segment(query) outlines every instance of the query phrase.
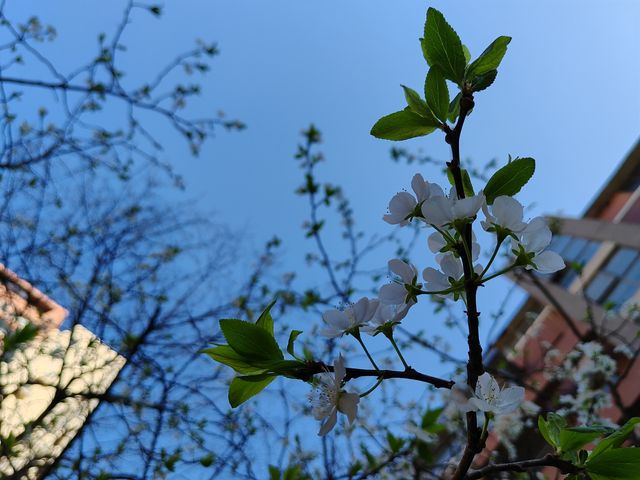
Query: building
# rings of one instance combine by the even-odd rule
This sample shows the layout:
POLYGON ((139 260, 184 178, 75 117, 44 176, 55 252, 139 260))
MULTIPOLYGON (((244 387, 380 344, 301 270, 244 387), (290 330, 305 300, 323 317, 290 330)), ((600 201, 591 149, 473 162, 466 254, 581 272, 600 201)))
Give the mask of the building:
MULTIPOLYGON (((597 387, 611 394, 613 404, 603 408, 594 406, 603 417, 619 422, 640 414, 640 357, 639 316, 632 306, 640 303, 640 143, 638 143, 593 200, 581 218, 550 217, 549 222, 555 235, 550 248, 563 256, 569 267, 551 277, 522 272, 512 275, 512 279, 528 293, 527 298, 489 350, 486 361, 491 368, 507 378, 519 378, 532 388, 527 388, 527 398, 542 407, 542 412, 557 408, 559 396, 576 389, 576 382, 556 382, 544 371, 549 365, 549 352, 553 350, 555 364, 560 365, 567 359, 567 355, 586 342, 598 342, 615 363, 610 376, 591 380, 598 383, 597 387)), ((520 458, 534 458, 544 452, 545 445, 540 435, 522 436, 516 445, 520 458)), ((497 438, 490 438, 487 449, 496 448, 497 438)))
POLYGON ((76 324, 71 330, 59 330, 68 312, 62 307, 5 267, 0 264, 0 328, 2 337, 7 338, 27 324, 37 325, 38 333, 34 339, 21 345, 13 351, 2 351, 0 358, 0 479, 40 479, 69 444, 99 402, 124 365, 125 359, 103 343, 84 327, 76 324))

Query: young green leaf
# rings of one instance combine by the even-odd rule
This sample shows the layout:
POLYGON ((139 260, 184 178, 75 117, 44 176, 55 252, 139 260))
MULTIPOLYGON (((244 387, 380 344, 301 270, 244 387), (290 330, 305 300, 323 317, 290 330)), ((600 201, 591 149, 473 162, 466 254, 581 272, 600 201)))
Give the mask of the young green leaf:
POLYGON ((484 192, 486 198, 487 204, 491 205, 497 197, 503 195, 512 196, 519 192, 532 176, 535 170, 535 161, 531 158, 519 158, 509 163, 494 173, 487 183, 484 192))
POLYGON ((225 338, 233 350, 249 362, 264 360, 274 360, 283 359, 283 355, 273 337, 263 328, 252 323, 234 319, 220 320, 220 326, 225 338))
POLYGON ((540 433, 548 444, 557 449, 557 445, 555 443, 555 439, 552 437, 550 429, 548 424, 545 420, 541 414, 538 418, 538 428, 540 433))
POLYGON ((237 353, 228 345, 219 345, 215 347, 204 349, 200 352, 208 355, 215 360, 234 369, 237 372, 243 374, 258 374, 263 373, 264 369, 252 365, 246 362, 244 358, 237 353))
POLYGON ((500 64, 507 50, 507 47, 511 40, 511 37, 505 36, 500 36, 489 45, 477 59, 470 64, 467 71, 466 79, 471 80, 477 76, 483 75, 492 70, 496 70, 500 64))
POLYGON ((303 332, 298 330, 291 330, 287 346, 287 351, 291 356, 295 357, 294 345, 297 338, 303 332))
POLYGON ((448 111, 448 120, 453 123, 454 123, 459 115, 460 107, 460 101, 462 94, 458 93, 450 103, 448 111))
MULTIPOLYGON (((461 169, 462 179, 464 192, 466 197, 470 197, 475 195, 474 190, 468 171, 465 169, 461 169)), ((455 187, 455 181, 452 173, 450 169, 447 169, 447 177, 451 185, 455 187)))
POLYGON ((554 413, 548 413, 546 422, 542 416, 538 416, 538 427, 543 437, 549 445, 553 446, 556 450, 560 450, 560 434, 562 429, 566 427, 566 422, 563 417, 554 413))
POLYGON ((640 480, 640 448, 614 448, 605 451, 594 457, 593 455, 588 459, 585 465, 587 471, 592 480, 640 480))
POLYGON ((268 332, 269 332, 272 337, 274 336, 274 324, 273 319, 270 313, 271 308, 275 305, 276 299, 271 301, 256 321, 256 325, 261 327, 268 332))
POLYGON ((271 383, 276 377, 271 375, 266 375, 259 375, 243 377, 235 377, 232 381, 229 388, 228 397, 229 403, 232 408, 235 408, 259 393, 271 383))
POLYGON ((619 447, 633 431, 636 424, 640 423, 640 417, 633 417, 626 422, 622 427, 601 441, 591 452, 590 459, 593 459, 604 452, 610 449, 619 447))
POLYGON ((408 87, 401 85, 404 91, 406 101, 408 105, 412 112, 417 114, 425 118, 432 124, 439 125, 439 123, 425 102, 416 91, 408 87))
POLYGON ((372 128, 370 134, 377 138, 397 141, 427 135, 433 132, 440 125, 435 125, 427 119, 409 110, 405 110, 396 112, 381 118, 372 128))
POLYGON ((449 97, 449 93, 445 78, 438 69, 437 67, 433 67, 428 70, 425 82, 425 95, 428 106, 435 116, 443 123, 447 121, 450 100, 449 97))
POLYGON ((574 452, 605 434, 611 431, 608 427, 586 427, 582 428, 573 428, 561 430, 559 438, 560 448, 563 452, 574 452))
POLYGON ((487 88, 492 85, 496 78, 497 74, 497 70, 493 70, 481 75, 475 77, 471 83, 471 90, 474 92, 478 92, 483 90, 487 88))
POLYGON ((468 64, 471 58, 471 54, 467 46, 463 44, 462 46, 465 59, 466 63, 468 64))
POLYGON ((464 52, 461 41, 457 34, 447 22, 441 12, 433 8, 429 8, 427 14, 424 32, 424 38, 423 42, 425 55, 430 66, 435 66, 439 67, 444 77, 454 82, 459 85, 463 82, 466 63, 464 52))

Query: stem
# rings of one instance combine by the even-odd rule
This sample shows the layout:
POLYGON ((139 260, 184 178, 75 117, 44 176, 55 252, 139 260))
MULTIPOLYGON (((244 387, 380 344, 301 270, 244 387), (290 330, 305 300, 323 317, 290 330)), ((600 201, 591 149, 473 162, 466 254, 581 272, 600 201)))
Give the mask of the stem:
POLYGON ((373 366, 375 370, 379 370, 379 368, 373 359, 364 343, 362 339, 361 338, 359 330, 356 334, 351 334, 355 337, 362 347, 369 360, 373 366))
MULTIPOLYGON (((401 371, 391 370, 377 370, 354 368, 347 367, 345 380, 366 377, 373 377, 386 379, 390 379, 394 378, 414 380, 433 385, 437 388, 451 389, 454 383, 453 381, 444 379, 421 373, 410 367, 408 370, 401 371)), ((321 373, 334 371, 334 367, 320 362, 311 361, 306 364, 305 367, 291 376, 307 382, 313 375, 321 373)))
MULTIPOLYGON (((476 303, 477 285, 474 279, 470 256, 465 249, 460 255, 464 254, 463 263, 467 312, 468 334, 467 341, 468 345, 467 384, 474 389, 478 378, 484 371, 482 349, 479 336, 479 314, 476 303)), ((460 102, 460 111, 458 121, 453 129, 447 129, 445 139, 451 147, 452 155, 452 160, 447 164, 452 174, 459 200, 465 197, 460 166, 460 135, 467 115, 474 105, 472 93, 463 92, 460 102)), ((468 412, 466 416, 467 432, 467 442, 460 462, 452 478, 454 480, 462 480, 465 476, 470 467, 474 457, 483 448, 477 424, 477 417, 475 412, 468 412)), ((472 245, 472 224, 468 223, 464 228, 463 237, 464 242, 468 245, 472 245)))
POLYGON ((480 276, 481 280, 489 269, 496 257, 500 247, 504 241, 504 238, 497 237, 497 241, 496 246, 488 263, 482 272, 480 276))
POLYGON ((409 365, 408 364, 404 358, 395 341, 393 337, 393 336, 392 332, 388 332, 390 333, 385 335, 390 341, 401 361, 406 370, 410 369, 409 365))
POLYGON ((513 264, 485 278, 481 278, 481 283, 484 283, 495 278, 504 274, 517 267, 519 265, 513 264))
POLYGON ((359 395, 360 397, 361 398, 362 398, 368 395, 376 389, 382 382, 384 378, 382 376, 380 377, 379 377, 375 384, 369 389, 363 393, 359 395))
POLYGON ((470 480, 482 479, 493 473, 502 472, 524 472, 529 469, 547 466, 551 466, 559 469, 561 473, 565 474, 574 473, 578 473, 582 470, 580 468, 567 461, 562 460, 555 456, 550 455, 537 459, 499 464, 489 465, 466 475, 465 479, 470 480))

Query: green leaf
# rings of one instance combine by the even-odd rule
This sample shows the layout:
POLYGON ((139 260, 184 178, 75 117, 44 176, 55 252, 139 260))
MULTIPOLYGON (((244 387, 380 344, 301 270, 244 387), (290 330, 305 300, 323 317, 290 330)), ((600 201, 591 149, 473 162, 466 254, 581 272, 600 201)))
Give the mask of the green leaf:
MULTIPOLYGON (((473 187, 468 171, 465 169, 461 169, 463 188, 466 197, 470 197, 475 195, 473 187)), ((452 186, 455 186, 455 181, 452 173, 450 169, 447 169, 447 176, 449 181, 452 186)))
POLYGON ((446 21, 443 15, 437 10, 433 8, 428 8, 424 32, 424 53, 430 66, 435 66, 439 67, 443 75, 448 79, 460 85, 463 82, 466 63, 464 52, 461 41, 457 34, 453 29, 446 21))
POLYGON ((588 459, 585 465, 588 472, 592 479, 623 480, 640 480, 640 448, 613 448, 598 454, 594 459, 593 455, 588 459))
POLYGON ((592 450, 590 457, 591 460, 609 449, 621 446, 626 439, 633 431, 636 424, 640 423, 640 417, 633 417, 626 422, 622 427, 615 432, 604 439, 592 450))
POLYGON ((546 422, 542 416, 538 416, 538 427, 541 434, 548 444, 552 446, 557 450, 560 448, 560 432, 566 425, 564 418, 554 413, 548 413, 546 422))
POLYGON ((435 425, 442 412, 444 411, 444 407, 440 407, 442 408, 430 409, 427 410, 422 417, 421 424, 421 428, 425 430, 434 425, 435 425))
POLYGON ((511 40, 511 37, 505 36, 500 36, 490 44, 476 60, 470 64, 467 70, 467 79, 473 80, 474 77, 482 75, 497 69, 507 51, 507 47, 511 40))
POLYGON ((565 429, 561 430, 559 438, 560 449, 564 452, 573 452, 579 449, 585 445, 593 441, 609 431, 610 429, 606 430, 589 428, 584 428, 579 430, 576 428, 571 429, 565 429))
POLYGON ((449 93, 445 78, 436 67, 432 67, 428 72, 425 83, 425 95, 428 106, 435 116, 442 122, 446 122, 449 109, 449 93))
POLYGON ((253 360, 275 360, 284 359, 283 355, 273 337, 263 328, 252 323, 234 319, 220 320, 220 326, 225 337, 231 348, 243 358, 252 363, 253 360))
POLYGON ((276 299, 274 299, 265 309, 261 314, 257 320, 255 325, 259 326, 268 332, 269 332, 272 337, 274 336, 274 324, 273 319, 270 313, 271 308, 275 305, 276 299))
POLYGON ((279 468, 275 466, 269 464, 268 469, 270 477, 269 476, 270 480, 281 480, 281 473, 279 468))
POLYGON ((497 70, 492 70, 480 76, 474 78, 471 84, 471 90, 474 92, 478 92, 483 90, 489 87, 494 82, 497 75, 497 70))
POLYGON ((287 346, 287 351, 291 356, 295 357, 295 353, 294 348, 295 341, 299 335, 303 333, 302 331, 296 330, 291 330, 287 346))
POLYGON ((259 375, 243 377, 237 377, 233 379, 229 388, 228 399, 232 408, 235 408, 259 393, 271 383, 276 378, 275 376, 263 374, 264 375, 259 375))
POLYGON ((381 118, 372 128, 370 134, 377 138, 397 141, 427 135, 433 132, 438 126, 429 121, 425 118, 408 110, 396 112, 381 118))
POLYGON ((468 64, 471 58, 471 54, 467 46, 463 44, 462 46, 465 59, 466 63, 468 64))
POLYGON ((532 176, 535 170, 535 161, 531 158, 519 158, 509 163, 494 173, 487 183, 484 192, 486 198, 487 204, 492 204, 496 197, 503 195, 512 196, 519 192, 532 176))
POLYGON ((237 372, 243 374, 250 374, 263 373, 264 369, 251 365, 245 361, 245 359, 237 353, 228 345, 218 345, 218 346, 201 350, 201 353, 205 353, 215 360, 234 369, 237 372))
POLYGON ((412 112, 417 114, 423 117, 429 121, 429 123, 434 125, 439 126, 439 123, 427 105, 427 104, 419 95, 416 91, 408 87, 401 85, 404 91, 406 101, 408 105, 412 112))
POLYGON ((448 120, 453 123, 454 123, 459 115, 460 107, 460 101, 462 94, 458 93, 454 98, 449 105, 448 114, 448 120))
POLYGON ((419 40, 421 48, 422 53, 425 60, 430 67, 431 65, 431 63, 428 57, 427 53, 426 44, 424 38, 420 38, 419 40))

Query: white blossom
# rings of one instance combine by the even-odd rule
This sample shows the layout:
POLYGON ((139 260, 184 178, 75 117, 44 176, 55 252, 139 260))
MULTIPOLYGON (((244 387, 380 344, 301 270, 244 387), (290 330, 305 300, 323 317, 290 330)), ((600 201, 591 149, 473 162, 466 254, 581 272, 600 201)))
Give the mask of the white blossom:
POLYGON ((516 200, 509 196, 498 196, 494 201, 491 207, 485 204, 481 207, 485 216, 487 221, 481 221, 482 228, 487 231, 494 231, 496 227, 507 230, 511 232, 520 232, 528 225, 523 222, 524 207, 516 200))
POLYGON ((380 302, 374 315, 367 325, 363 326, 362 330, 371 335, 375 335, 388 326, 392 329, 405 318, 411 306, 407 304, 385 304, 380 302))
MULTIPOLYGON (((464 271, 461 259, 450 253, 446 253, 436 257, 441 270, 430 267, 423 269, 423 278, 425 281, 424 289, 431 292, 447 290, 452 288, 461 287, 461 283, 464 275, 464 271)), ((479 275, 482 271, 482 266, 477 263, 474 267, 474 271, 479 275)), ((446 298, 456 296, 452 293, 437 294, 446 298)))
POLYGON ((405 191, 400 192, 393 196, 389 203, 389 214, 383 215, 383 220, 392 225, 398 224, 401 226, 407 225, 412 216, 417 212, 419 213, 419 208, 422 203, 430 197, 439 196, 444 196, 444 193, 438 184, 426 182, 421 174, 415 174, 411 183, 415 196, 405 191))
POLYGON ((506 414, 515 411, 524 400, 524 388, 519 386, 500 389, 498 383, 489 373, 485 372, 478 379, 474 393, 466 383, 456 382, 451 390, 451 399, 459 407, 462 412, 477 411, 496 414, 506 414))
POLYGON ((371 320, 378 307, 379 301, 376 299, 370 299, 363 297, 356 303, 347 307, 343 310, 334 309, 324 312, 323 319, 328 326, 320 332, 323 335, 332 338, 339 337, 350 331, 361 327, 371 320))
MULTIPOLYGON (((428 236, 427 243, 429 248, 433 253, 437 254, 436 258, 437 260, 441 254, 442 256, 441 250, 447 246, 447 242, 445 238, 442 233, 437 231, 428 236)), ((472 232, 472 244, 471 249, 472 257, 472 261, 478 260, 480 253, 480 246, 477 240, 474 232, 472 232)), ((455 231, 451 229, 448 229, 447 232, 451 237, 454 237, 455 231)))
POLYGON ((399 259, 393 259, 388 262, 389 270, 399 278, 399 280, 381 287, 379 294, 380 302, 387 305, 411 305, 416 302, 408 297, 409 291, 407 287, 411 287, 420 288, 422 284, 416 283, 418 273, 415 267, 399 259))
POLYGON ((337 422, 337 414, 340 412, 346 415, 351 425, 357 414, 357 409, 360 398, 358 394, 346 392, 342 388, 342 384, 346 374, 343 357, 339 355, 334 364, 334 371, 333 375, 329 372, 324 372, 315 376, 316 382, 309 397, 312 407, 312 414, 316 420, 325 420, 320 429, 318 435, 323 436, 333 429, 337 422))
POLYGON ((519 244, 526 253, 532 256, 529 261, 525 266, 526 269, 534 269, 541 273, 552 273, 564 268, 565 264, 561 256, 552 251, 545 250, 552 238, 552 234, 545 221, 542 217, 536 217, 530 221, 522 231, 519 237, 519 244))
POLYGON ((430 198, 423 203, 421 208, 423 216, 426 222, 437 227, 441 227, 449 225, 458 220, 471 218, 475 216, 485 202, 485 196, 482 192, 470 197, 459 199, 454 188, 452 188, 448 196, 437 196, 430 198))

